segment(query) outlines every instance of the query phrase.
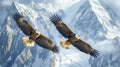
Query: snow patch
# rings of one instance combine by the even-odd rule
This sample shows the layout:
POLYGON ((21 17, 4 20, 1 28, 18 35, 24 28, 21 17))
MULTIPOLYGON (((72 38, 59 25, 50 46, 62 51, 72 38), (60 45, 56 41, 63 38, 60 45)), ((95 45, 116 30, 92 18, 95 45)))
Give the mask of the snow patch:
POLYGON ((13 38, 10 26, 11 25, 11 21, 9 16, 7 19, 7 26, 6 24, 8 38, 8 44, 6 50, 6 54, 9 50, 10 52, 10 49, 12 45, 13 38))

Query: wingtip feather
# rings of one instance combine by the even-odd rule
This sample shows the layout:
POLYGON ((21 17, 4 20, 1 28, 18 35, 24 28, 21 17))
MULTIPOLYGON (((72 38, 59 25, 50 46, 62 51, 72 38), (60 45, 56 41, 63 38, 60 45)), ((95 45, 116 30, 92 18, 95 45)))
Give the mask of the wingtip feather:
POLYGON ((90 55, 96 58, 100 55, 99 51, 98 51, 94 49, 94 50, 91 51, 90 55))
POLYGON ((59 48, 55 45, 53 49, 51 50, 55 53, 59 53, 59 48))
POLYGON ((54 14, 49 17, 50 21, 54 23, 58 21, 61 21, 61 17, 57 14, 54 14))
POLYGON ((12 17, 16 22, 19 18, 23 18, 23 16, 21 14, 17 13, 16 13, 12 15, 12 17))

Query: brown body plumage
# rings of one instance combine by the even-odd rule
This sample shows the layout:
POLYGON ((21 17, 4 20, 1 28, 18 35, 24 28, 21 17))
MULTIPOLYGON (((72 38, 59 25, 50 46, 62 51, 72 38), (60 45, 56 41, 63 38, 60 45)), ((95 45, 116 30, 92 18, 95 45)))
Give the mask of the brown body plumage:
MULTIPOLYGON (((46 37, 41 34, 37 33, 35 29, 34 31, 34 28, 23 18, 24 17, 19 14, 15 14, 14 13, 13 18, 16 22, 19 27, 25 35, 29 36, 29 42, 31 42, 35 41, 35 43, 39 45, 39 46, 50 50, 56 53, 60 52, 59 51, 58 47, 52 43, 52 41, 46 37)), ((23 42, 25 42, 27 41, 23 39, 23 42)))
POLYGON ((90 54, 92 56, 97 57, 99 54, 99 52, 91 47, 89 44, 82 40, 77 38, 75 35, 65 23, 63 23, 62 19, 56 14, 51 16, 50 17, 50 21, 55 25, 57 30, 66 38, 69 40, 65 41, 65 42, 62 46, 64 47, 65 44, 65 48, 69 48, 68 47, 66 47, 66 43, 69 47, 70 44, 70 43, 75 47, 81 51, 85 53, 90 54))

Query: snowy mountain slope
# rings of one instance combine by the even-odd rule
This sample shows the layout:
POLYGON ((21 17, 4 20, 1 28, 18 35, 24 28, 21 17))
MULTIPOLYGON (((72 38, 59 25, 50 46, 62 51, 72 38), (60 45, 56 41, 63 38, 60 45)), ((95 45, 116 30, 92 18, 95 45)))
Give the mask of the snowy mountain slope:
MULTIPOLYGON (((96 14, 98 18, 102 19, 102 20, 99 20, 100 22, 104 26, 104 30, 105 30, 107 35, 106 35, 109 38, 110 37, 110 38, 115 38, 116 37, 119 36, 119 31, 120 31, 119 26, 120 24, 116 22, 116 21, 114 20, 115 18, 112 17, 113 15, 116 15, 114 14, 114 11, 112 11, 112 9, 110 9, 110 11, 108 10, 108 11, 104 7, 101 7, 101 4, 99 3, 99 1, 96 0, 96 1, 93 2, 91 1, 91 4, 96 7, 95 7, 92 8, 93 10, 96 14), (100 11, 102 11, 101 13, 100 11), (109 14, 111 14, 109 15, 109 14), (113 18, 113 19, 112 18, 113 18)), ((108 9, 109 9, 109 8, 108 9)))
MULTIPOLYGON (((100 57, 96 59, 92 58, 91 57, 89 62, 91 67, 109 67, 107 66, 119 67, 119 60, 116 60, 120 57, 119 50, 120 46, 118 45, 120 44, 119 41, 119 28, 120 30, 118 22, 114 22, 115 17, 117 17, 118 16, 114 15, 114 19, 110 18, 113 16, 112 12, 114 13, 114 11, 110 11, 105 9, 103 4, 102 6, 101 3, 97 0, 85 0, 83 1, 79 2, 81 3, 76 3, 76 4, 71 6, 71 7, 64 10, 63 9, 65 16, 64 15, 63 18, 62 18, 66 24, 71 28, 74 33, 79 34, 81 38, 82 39, 89 43, 92 46, 97 49, 101 52, 101 56, 100 57)), ((82 66, 83 67, 84 67, 85 63, 80 62, 82 66), (82 65, 83 63, 84 65, 82 65)), ((86 60, 88 59, 83 59, 86 60)))
MULTIPOLYGON (((6 54, 2 54, 2 51, 1 54, 1 60, 4 60, 2 61, 1 62, 1 66, 4 67, 10 66, 11 67, 11 66, 15 67, 18 66, 16 67, 27 66, 33 66, 33 67, 37 65, 37 66, 44 67, 49 67, 50 65, 50 57, 51 57, 49 52, 47 51, 49 50, 44 50, 41 48, 35 45, 36 46, 32 48, 24 47, 22 41, 21 43, 21 38, 25 36, 20 30, 16 24, 11 17, 12 14, 15 13, 19 12, 20 13, 25 16, 25 20, 26 18, 35 29, 40 30, 41 34, 43 34, 48 37, 52 40, 56 40, 58 44, 60 42, 55 39, 54 38, 52 34, 55 29, 55 27, 50 29, 49 27, 51 22, 49 21, 48 16, 50 12, 47 11, 43 8, 37 8, 35 7, 39 5, 33 6, 36 4, 34 3, 33 3, 29 6, 26 7, 25 5, 17 3, 18 2, 14 2, 10 7, 11 7, 8 11, 7 16, 4 18, 6 19, 1 26, 2 26, 1 29, 2 30, 1 33, 1 43, 3 46, 0 48, 4 47, 6 48, 0 49, 4 52, 3 53, 7 52, 6 54), (8 35, 4 34, 4 30, 7 34, 8 32, 8 35), (10 42, 8 41, 11 40, 13 41, 10 42), (6 44, 8 42, 10 44, 6 44), (11 35, 8 37, 6 36, 11 35), (9 49, 9 50, 6 49, 10 48, 9 49), (32 5, 32 9, 31 7, 32 5), (46 16, 47 14, 47 18, 46 16), (5 40, 4 38, 5 36, 5 40), (9 40, 7 40, 8 38, 9 40), (5 47, 5 43, 6 45, 5 47), (8 63, 5 63, 6 62, 8 63)), ((60 36, 55 33, 54 34, 56 35, 56 39, 58 35, 58 37, 60 36)), ((52 52, 51 54, 53 54, 52 52)), ((53 67, 53 64, 52 65, 53 67)))
MULTIPOLYGON (((26 2, 21 0, 22 1, 15 2, 8 6, 1 6, 0 9, 4 8, 0 13, 0 22, 1 20, 0 27, 0 54, 0 66, 3 67, 119 67, 119 63, 120 61, 118 60, 120 56, 119 51, 120 46, 119 29, 119 21, 115 22, 113 21, 118 20, 119 17, 112 13, 117 13, 111 8, 107 8, 106 4, 101 1, 95 0, 82 0, 66 8, 65 5, 63 7, 63 2, 61 5, 62 8, 64 7, 63 11, 61 8, 60 10, 55 13, 57 13, 61 16, 64 22, 70 27, 73 32, 81 36, 80 37, 80 38, 90 44, 91 46, 100 51, 101 55, 97 58, 95 59, 86 54, 79 51, 76 48, 72 47, 68 50, 61 48, 60 44, 59 42, 65 38, 56 30, 54 25, 49 21, 49 15, 53 12, 60 8, 56 8, 60 6, 54 7, 57 4, 51 5, 56 9, 54 10, 50 8, 49 9, 49 5, 43 5, 48 3, 45 2, 44 4, 38 3, 37 4, 38 0, 26 2), (58 54, 54 54, 51 52, 36 45, 33 48, 25 47, 21 41, 21 38, 25 36, 20 30, 16 24, 11 17, 11 14, 18 12, 24 15, 25 19, 29 21, 30 23, 35 29, 40 30, 41 34, 43 34, 51 39, 60 49, 60 53, 58 54), (19 2, 23 3, 25 4, 19 4, 21 3, 19 2)), ((52 3, 56 3, 55 1, 52 3)))
POLYGON ((11 14, 15 13, 16 12, 21 12, 25 10, 30 10, 30 13, 33 13, 31 14, 29 14, 29 11, 25 12, 22 13, 27 13, 23 15, 25 16, 27 14, 28 17, 30 15, 29 19, 31 20, 31 16, 32 17, 32 21, 29 22, 33 22, 29 24, 33 25, 32 26, 36 28, 36 26, 35 26, 33 21, 36 21, 34 20, 35 14, 35 12, 31 9, 26 8, 26 6, 15 3, 13 3, 10 10, 8 12, 6 17, 4 18, 6 19, 3 23, 2 27, 1 28, 1 37, 0 35, 1 39, 1 52, 0 57, 1 63, 0 63, 2 67, 9 67, 7 66, 11 67, 11 66, 15 67, 15 66, 19 67, 27 65, 28 66, 32 66, 33 62, 35 62, 35 59, 38 54, 38 57, 37 59, 39 60, 40 63, 47 67, 49 66, 49 59, 50 61, 49 57, 46 57, 50 55, 49 54, 48 50, 44 50, 41 48, 37 46, 36 48, 36 46, 32 48, 30 48, 24 47, 22 41, 21 43, 21 39, 24 35, 25 36, 20 30, 13 19, 9 17, 12 15, 11 14), (46 61, 48 61, 48 62, 44 63, 41 63, 46 61), (41 57, 39 58, 44 57, 41 59, 39 59, 38 58, 41 57), (32 16, 33 14, 34 16, 33 18, 32 16), (47 59, 44 61, 43 59, 47 59))

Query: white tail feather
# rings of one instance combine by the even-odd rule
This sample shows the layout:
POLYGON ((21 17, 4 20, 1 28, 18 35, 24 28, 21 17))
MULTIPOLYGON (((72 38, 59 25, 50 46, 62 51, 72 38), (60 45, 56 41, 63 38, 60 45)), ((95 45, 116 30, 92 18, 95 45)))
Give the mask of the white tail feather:
POLYGON ((71 47, 71 43, 64 40, 65 41, 60 41, 61 46, 66 49, 69 49, 71 47))
POLYGON ((22 43, 23 42, 25 46, 33 47, 34 45, 34 41, 29 39, 29 37, 23 37, 22 39, 22 43))

